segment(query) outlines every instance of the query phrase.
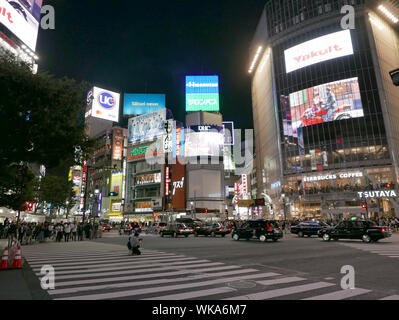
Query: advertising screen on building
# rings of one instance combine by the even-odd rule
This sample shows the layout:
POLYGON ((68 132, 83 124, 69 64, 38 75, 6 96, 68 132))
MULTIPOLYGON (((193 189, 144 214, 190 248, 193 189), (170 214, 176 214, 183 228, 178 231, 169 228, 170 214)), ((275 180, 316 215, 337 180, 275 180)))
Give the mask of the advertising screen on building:
POLYGON ((160 109, 166 108, 166 101, 165 94, 124 94, 124 102, 123 115, 140 115, 156 111, 160 109))
POLYGON ((284 51, 285 58, 286 72, 287 73, 318 63, 337 58, 354 54, 351 37, 350 30, 344 30, 313 39, 290 48, 284 51))
POLYGON ((213 131, 198 132, 187 129, 185 134, 184 151, 184 156, 189 157, 207 156, 218 157, 223 155, 223 151, 224 139, 223 132, 213 131))
POLYGON ((289 101, 291 113, 292 127, 294 131, 300 128, 332 121, 346 119, 363 117, 364 115, 359 86, 358 78, 350 78, 324 84, 289 94, 289 101))
POLYGON ((113 160, 122 160, 123 150, 123 139, 124 141, 123 133, 123 129, 119 129, 115 128, 113 131, 113 160))
POLYGON ((0 0, 0 22, 33 51, 35 52, 40 20, 40 13, 42 4, 42 0, 0 0))
POLYGON ((186 76, 186 112, 203 111, 219 111, 220 108, 219 103, 219 76, 186 76))
POLYGON ((93 117, 106 120, 117 122, 119 121, 119 110, 120 94, 110 91, 96 87, 94 87, 93 92, 92 112, 91 113, 93 117))
POLYGON ((118 195, 112 198, 121 198, 122 196, 122 186, 123 174, 121 170, 120 171, 116 171, 112 173, 111 183, 111 187, 110 191, 116 194, 118 195))
POLYGON ((157 184, 161 183, 161 174, 160 172, 158 173, 153 173, 149 174, 139 175, 135 177, 136 183, 136 185, 144 185, 153 184, 157 184))
POLYGON ((150 113, 142 115, 129 119, 129 128, 128 143, 131 144, 152 140, 163 135, 164 131, 164 123, 166 120, 166 109, 160 109, 160 110, 150 113))

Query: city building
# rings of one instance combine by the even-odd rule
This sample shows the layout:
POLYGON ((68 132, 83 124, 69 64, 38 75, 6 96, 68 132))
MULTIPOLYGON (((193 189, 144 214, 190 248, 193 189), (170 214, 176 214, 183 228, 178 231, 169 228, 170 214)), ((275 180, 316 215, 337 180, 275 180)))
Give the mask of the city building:
POLYGON ((268 0, 265 4, 251 47, 248 72, 252 78, 252 104, 257 155, 256 159, 257 197, 263 197, 270 204, 267 214, 276 218, 323 218, 330 219, 354 216, 399 216, 397 197, 399 148, 399 90, 392 83, 389 72, 399 67, 399 9, 397 1, 331 0, 300 1, 286 0, 268 0), (365 191, 390 191, 369 193, 365 191))

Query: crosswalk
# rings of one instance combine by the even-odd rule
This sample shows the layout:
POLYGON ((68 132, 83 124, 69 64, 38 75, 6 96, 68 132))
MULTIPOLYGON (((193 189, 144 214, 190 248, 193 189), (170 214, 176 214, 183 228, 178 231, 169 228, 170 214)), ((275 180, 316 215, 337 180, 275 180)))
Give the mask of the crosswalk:
MULTIPOLYGON (((23 248, 23 256, 39 279, 44 276, 41 272, 43 265, 52 265, 55 270, 55 288, 46 290, 53 300, 105 300, 114 299, 157 300, 262 300, 269 299, 324 300, 366 299, 371 290, 359 288, 351 290, 342 290, 338 284, 330 281, 322 281, 271 270, 259 270, 255 268, 237 265, 231 265, 221 262, 179 254, 143 249, 141 256, 129 256, 124 246, 86 241, 85 242, 51 243, 23 248)), ((392 295, 378 297, 387 300, 399 300, 399 296, 392 295)))
POLYGON ((342 245, 348 247, 356 249, 386 257, 395 259, 399 259, 399 243, 392 242, 390 243, 375 243, 367 244, 362 242, 356 243, 350 242, 344 243, 346 242, 341 242, 342 245))

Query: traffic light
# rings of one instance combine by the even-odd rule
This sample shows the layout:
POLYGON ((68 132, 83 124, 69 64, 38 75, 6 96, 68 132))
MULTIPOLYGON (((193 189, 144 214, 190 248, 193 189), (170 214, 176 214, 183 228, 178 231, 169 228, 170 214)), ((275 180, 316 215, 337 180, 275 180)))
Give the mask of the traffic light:
POLYGON ((205 209, 205 214, 208 214, 208 209, 205 209))
POLYGON ((385 184, 385 188, 391 189, 389 188, 391 188, 391 184, 387 183, 385 184))
POLYGON ((364 202, 362 205, 362 211, 366 211, 367 207, 367 206, 364 202))
POLYGON ((120 194, 115 192, 110 192, 109 195, 111 197, 117 196, 120 194))

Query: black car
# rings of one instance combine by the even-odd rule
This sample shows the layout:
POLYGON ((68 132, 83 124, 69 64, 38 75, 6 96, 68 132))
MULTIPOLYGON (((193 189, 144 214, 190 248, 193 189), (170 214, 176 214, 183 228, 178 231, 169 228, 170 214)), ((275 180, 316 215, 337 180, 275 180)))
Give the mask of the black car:
POLYGON ((160 232, 161 237, 164 237, 165 235, 169 235, 176 238, 180 235, 185 235, 183 236, 188 237, 189 235, 194 233, 194 229, 182 223, 172 223, 170 224, 169 224, 162 230, 160 232))
POLYGON ((320 230, 324 228, 322 227, 327 227, 327 224, 325 224, 321 222, 301 222, 295 226, 291 226, 290 231, 292 234, 296 234, 300 237, 304 237, 305 235, 309 237, 316 235, 317 237, 319 229, 320 230))
POLYGON ((343 221, 338 224, 334 227, 324 228, 319 231, 318 236, 325 241, 344 239, 361 239, 364 243, 376 242, 381 239, 393 236, 392 235, 392 230, 388 227, 377 226, 374 222, 367 220, 357 220, 353 221, 343 221))
POLYGON ((222 237, 224 237, 231 232, 231 228, 226 227, 220 223, 206 223, 201 225, 197 225, 195 229, 194 230, 194 234, 196 237, 200 235, 216 237, 218 234, 222 237))
POLYGON ((253 238, 259 239, 260 241, 265 242, 269 239, 276 241, 283 237, 283 232, 279 227, 277 222, 272 220, 265 220, 261 219, 259 220, 250 220, 246 222, 240 227, 236 228, 232 233, 232 238, 237 241, 241 239, 245 239, 249 240, 253 238))

